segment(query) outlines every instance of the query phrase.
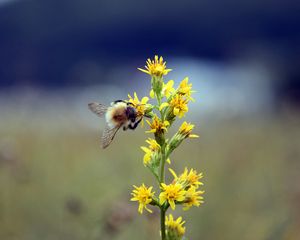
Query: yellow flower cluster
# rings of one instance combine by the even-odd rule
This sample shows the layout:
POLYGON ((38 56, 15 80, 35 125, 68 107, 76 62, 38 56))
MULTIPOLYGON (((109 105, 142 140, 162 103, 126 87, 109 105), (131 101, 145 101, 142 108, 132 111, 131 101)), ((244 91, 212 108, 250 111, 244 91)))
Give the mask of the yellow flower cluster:
MULTIPOLYGON (((161 192, 159 196, 159 202, 160 206, 166 206, 166 202, 170 206, 172 210, 176 210, 175 209, 176 204, 183 204, 184 210, 188 210, 191 206, 200 206, 203 202, 203 196, 204 191, 197 191, 199 186, 203 185, 203 183, 199 181, 202 177, 202 173, 198 174, 195 170, 191 169, 190 173, 186 167, 184 171, 181 175, 177 176, 173 169, 169 169, 174 177, 174 179, 172 183, 168 185, 164 183, 161 183, 161 192)), ((143 184, 140 188, 135 187, 133 191, 134 198, 131 199, 140 202, 139 209, 142 214, 142 209, 145 208, 149 211, 145 206, 151 202, 154 195, 151 191, 152 187, 148 189, 143 184)))
POLYGON ((169 169, 174 177, 174 179, 172 183, 168 185, 162 182, 161 187, 162 191, 159 196, 159 201, 162 206, 166 202, 168 202, 170 206, 174 211, 175 207, 175 203, 183 204, 185 210, 189 209, 192 206, 200 206, 201 203, 203 203, 203 197, 201 196, 205 191, 197 191, 198 187, 204 184, 199 181, 202 177, 202 173, 198 174, 195 170, 191 169, 189 173, 186 167, 184 171, 179 177, 175 173, 173 169, 169 169))
POLYGON ((181 82, 176 90, 173 89, 170 91, 175 93, 170 96, 172 97, 168 97, 168 102, 170 107, 169 114, 168 114, 171 119, 173 114, 173 116, 177 116, 180 118, 184 117, 185 113, 188 112, 188 104, 190 100, 194 101, 194 100, 191 96, 191 95, 194 91, 191 90, 193 85, 188 83, 188 76, 181 81, 181 82))
POLYGON ((189 187, 193 186, 197 187, 201 185, 203 185, 203 183, 199 181, 203 176, 203 174, 202 173, 198 174, 197 175, 197 171, 193 169, 190 170, 190 173, 187 168, 185 168, 183 173, 178 177, 174 171, 175 170, 173 170, 169 168, 169 170, 173 176, 174 178, 174 182, 178 182, 184 186, 185 187, 189 187))
POLYGON ((144 153, 143 161, 145 166, 149 168, 156 177, 160 191, 158 197, 155 197, 152 185, 148 188, 143 184, 139 187, 134 186, 131 200, 139 202, 138 212, 142 213, 144 208, 149 212, 152 212, 148 207, 149 204, 159 207, 161 214, 161 234, 162 240, 181 240, 185 233, 184 221, 180 217, 175 220, 171 214, 166 218, 166 213, 169 208, 175 211, 176 205, 182 205, 185 211, 193 206, 200 206, 203 202, 203 197, 204 191, 198 189, 204 184, 201 181, 203 175, 195 170, 187 168, 178 176, 173 169, 169 169, 174 178, 168 185, 165 181, 165 162, 171 163, 169 158, 172 152, 187 138, 196 138, 200 136, 192 133, 194 125, 185 121, 181 125, 178 130, 171 138, 167 138, 168 130, 176 119, 184 117, 189 110, 188 103, 195 100, 191 96, 193 92, 192 85, 187 77, 182 80, 176 89, 174 86, 174 81, 170 80, 165 83, 164 78, 171 70, 166 67, 166 63, 162 57, 155 56, 153 60, 148 59, 146 63, 145 69, 137 68, 141 71, 151 76, 151 84, 150 97, 157 100, 157 104, 152 105, 148 103, 149 98, 145 97, 140 100, 135 92, 133 97, 128 95, 129 101, 137 110, 139 116, 151 117, 151 120, 146 120, 150 129, 145 133, 154 133, 154 139, 150 138, 146 140, 147 146, 140 147, 144 153))
MULTIPOLYGON (((188 104, 190 100, 194 101, 194 100, 191 96, 191 95, 194 91, 191 90, 193 85, 188 83, 188 79, 186 76, 186 78, 182 80, 177 89, 173 89, 174 82, 173 80, 169 80, 166 84, 164 82, 162 85, 161 96, 167 98, 167 101, 161 104, 159 108, 159 111, 166 107, 167 116, 167 120, 172 121, 176 116, 180 118, 184 117, 185 115, 188 111, 188 104)), ((150 92, 150 97, 154 99, 155 95, 153 89, 150 92)))

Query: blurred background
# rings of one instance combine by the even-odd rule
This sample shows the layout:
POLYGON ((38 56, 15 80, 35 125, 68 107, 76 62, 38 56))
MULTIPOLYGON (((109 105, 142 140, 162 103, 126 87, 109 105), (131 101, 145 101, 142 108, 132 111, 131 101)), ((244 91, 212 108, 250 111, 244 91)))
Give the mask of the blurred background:
POLYGON ((157 54, 163 56, 172 72, 166 77, 178 83, 187 75, 197 93, 185 120, 194 122, 201 139, 185 142, 172 157, 174 170, 181 172, 186 165, 204 173, 205 204, 188 212, 176 211, 175 216, 183 215, 186 221, 188 239, 256 240, 275 239, 293 240, 300 239, 300 79, 300 6, 298 1, 270 1, 266 0, 238 1, 234 0, 222 1, 163 1, 65 0, 0 0, 0 240, 70 239, 158 239, 158 214, 137 215, 137 204, 129 202, 132 184, 152 184, 154 180, 142 163, 142 152, 139 148, 145 141, 144 129, 140 128, 133 132, 119 132, 117 138, 107 150, 100 149, 100 136, 105 122, 87 110, 87 102, 96 101, 107 104, 116 99, 125 99, 135 91, 141 96, 148 95, 150 84, 149 77, 138 71, 136 67, 143 67, 147 58, 157 54))

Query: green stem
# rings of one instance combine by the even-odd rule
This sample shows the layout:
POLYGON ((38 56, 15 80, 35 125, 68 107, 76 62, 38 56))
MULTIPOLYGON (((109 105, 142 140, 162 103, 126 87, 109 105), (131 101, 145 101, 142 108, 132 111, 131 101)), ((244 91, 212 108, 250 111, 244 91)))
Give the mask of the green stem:
POLYGON ((165 221, 165 214, 166 212, 164 208, 163 207, 162 205, 161 210, 161 220, 160 218, 161 222, 161 238, 162 240, 166 240, 166 236, 165 221))
MULTIPOLYGON (((165 137, 163 134, 163 143, 161 147, 162 149, 161 161, 160 172, 160 184, 165 182, 165 160, 166 162, 165 148, 166 144, 165 143, 165 137)), ((166 208, 165 210, 164 205, 162 205, 160 209, 161 213, 161 220, 160 218, 161 224, 161 234, 162 240, 166 240, 166 235, 165 222, 165 218, 166 208)))
MULTIPOLYGON (((159 140, 159 144, 161 145, 161 154, 159 183, 160 185, 165 182, 165 167, 166 155, 165 150, 166 146, 166 142, 165 138, 164 133, 160 134, 162 135, 156 136, 156 140, 159 140)), ((166 240, 166 232, 165 221, 166 207, 165 209, 163 204, 161 207, 160 205, 160 216, 161 234, 161 238, 162 240, 166 240)), ((161 93, 161 89, 157 90, 159 91, 155 91, 155 93, 158 105, 158 110, 161 105, 162 99, 161 93)), ((160 111, 161 118, 161 122, 165 120, 165 115, 164 111, 160 111)), ((154 87, 154 82, 158 80, 152 78, 152 88, 155 89, 153 88, 157 89, 155 85, 154 87)), ((162 78, 161 81, 163 81, 162 78)))
POLYGON ((165 163, 166 159, 165 154, 165 142, 162 147, 162 156, 161 160, 160 173, 160 183, 164 183, 165 181, 165 163))

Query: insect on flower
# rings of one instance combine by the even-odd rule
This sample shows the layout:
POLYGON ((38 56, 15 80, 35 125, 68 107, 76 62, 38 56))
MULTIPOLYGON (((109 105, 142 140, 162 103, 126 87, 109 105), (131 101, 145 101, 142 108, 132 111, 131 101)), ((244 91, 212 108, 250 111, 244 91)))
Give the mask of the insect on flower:
POLYGON ((101 138, 101 145, 103 149, 109 146, 118 130, 122 127, 124 131, 128 129, 134 130, 138 125, 141 121, 144 116, 150 117, 146 115, 141 115, 137 110, 137 106, 129 101, 121 100, 117 100, 112 102, 110 108, 102 104, 94 102, 88 104, 89 109, 100 117, 105 116, 106 121, 106 125, 101 138))

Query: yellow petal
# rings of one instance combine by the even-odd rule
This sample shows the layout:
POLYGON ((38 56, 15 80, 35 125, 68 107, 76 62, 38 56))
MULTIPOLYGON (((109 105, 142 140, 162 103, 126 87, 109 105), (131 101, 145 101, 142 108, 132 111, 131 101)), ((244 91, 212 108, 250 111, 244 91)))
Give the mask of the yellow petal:
POLYGON ((174 209, 175 211, 175 202, 173 200, 169 200, 169 203, 173 211, 174 209))
POLYGON ((142 146, 141 145, 141 149, 146 153, 148 153, 152 151, 146 147, 142 146))
POLYGON ((156 131, 156 129, 153 129, 146 131, 146 133, 155 133, 156 131))
POLYGON ((141 102, 142 104, 146 104, 148 102, 149 98, 145 96, 145 97, 142 98, 141 102))
POLYGON ((172 88, 174 84, 174 81, 173 80, 169 80, 167 84, 165 85, 169 87, 167 88, 172 88))
POLYGON ((165 203, 166 199, 164 195, 160 194, 159 199, 160 206, 161 205, 163 205, 165 203))
POLYGON ((169 170, 176 180, 178 178, 175 172, 175 171, 170 168, 169 169, 169 170))
POLYGON ((150 74, 150 72, 144 69, 140 68, 137 69, 145 73, 150 74))
POLYGON ((138 211, 141 215, 143 212, 143 205, 141 204, 139 204, 138 211))
POLYGON ((152 213, 152 209, 151 211, 146 205, 145 208, 148 212, 152 213))
POLYGON ((194 134, 190 134, 189 137, 190 138, 199 138, 199 135, 194 134))
POLYGON ((179 109, 178 108, 174 108, 173 113, 176 117, 179 113, 179 109))
POLYGON ((151 155, 149 154, 145 154, 143 160, 143 161, 145 165, 150 162, 151 158, 151 155))

